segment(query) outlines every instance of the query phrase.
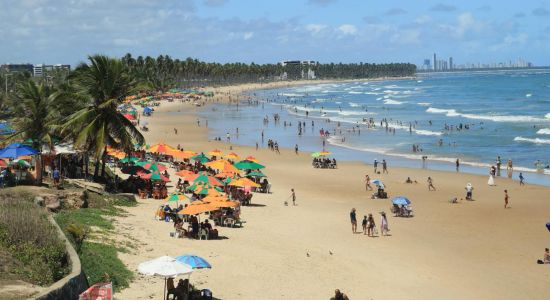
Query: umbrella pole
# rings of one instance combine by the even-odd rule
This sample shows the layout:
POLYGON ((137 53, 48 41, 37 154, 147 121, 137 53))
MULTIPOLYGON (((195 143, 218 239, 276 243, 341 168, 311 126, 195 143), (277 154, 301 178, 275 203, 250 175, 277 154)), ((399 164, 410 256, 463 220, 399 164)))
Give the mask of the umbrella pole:
POLYGON ((165 282, 164 286, 163 299, 168 300, 168 296, 166 292, 167 279, 165 276, 165 282))

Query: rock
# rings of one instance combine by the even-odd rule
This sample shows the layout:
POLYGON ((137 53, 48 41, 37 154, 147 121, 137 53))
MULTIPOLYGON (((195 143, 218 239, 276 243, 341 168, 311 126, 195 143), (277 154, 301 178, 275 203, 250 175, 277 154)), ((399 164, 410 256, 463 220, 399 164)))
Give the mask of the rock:
POLYGON ((37 196, 34 199, 34 203, 39 206, 44 207, 44 203, 45 201, 43 197, 37 196))
POLYGON ((77 209, 82 208, 87 208, 88 206, 88 202, 84 192, 70 192, 63 194, 61 197, 65 206, 69 208, 73 208, 77 209))
POLYGON ((61 207, 61 202, 58 196, 54 194, 41 194, 37 197, 40 197, 44 199, 44 205, 48 210, 52 211, 56 211, 60 209, 61 207))
POLYGON ((153 251, 155 249, 151 248, 147 248, 146 251, 149 252, 153 251))

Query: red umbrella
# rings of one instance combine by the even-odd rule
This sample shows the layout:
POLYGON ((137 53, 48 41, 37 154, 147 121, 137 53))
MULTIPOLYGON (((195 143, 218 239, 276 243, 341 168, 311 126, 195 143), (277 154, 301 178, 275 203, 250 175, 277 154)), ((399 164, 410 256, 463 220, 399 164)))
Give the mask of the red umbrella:
POLYGON ((154 172, 154 173, 145 174, 141 174, 140 177, 143 179, 157 180, 161 180, 169 183, 170 179, 159 173, 154 172))
POLYGON ((133 115, 129 114, 125 114, 124 117, 129 120, 131 121, 136 119, 135 118, 133 115))

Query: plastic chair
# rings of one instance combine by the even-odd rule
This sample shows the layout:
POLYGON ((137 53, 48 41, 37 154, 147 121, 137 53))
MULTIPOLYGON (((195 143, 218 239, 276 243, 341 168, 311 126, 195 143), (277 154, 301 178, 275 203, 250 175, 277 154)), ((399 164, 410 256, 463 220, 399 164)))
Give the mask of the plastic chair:
POLYGON ((208 231, 204 228, 199 231, 199 239, 202 240, 204 236, 205 241, 206 240, 208 240, 208 231))

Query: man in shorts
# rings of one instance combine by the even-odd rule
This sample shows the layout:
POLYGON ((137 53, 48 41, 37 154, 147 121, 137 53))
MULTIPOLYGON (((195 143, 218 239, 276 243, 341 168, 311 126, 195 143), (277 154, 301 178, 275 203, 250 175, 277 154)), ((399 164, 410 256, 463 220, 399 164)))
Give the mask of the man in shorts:
POLYGON ((356 213, 356 209, 354 208, 353 207, 350 213, 350 218, 352 226, 352 232, 355 233, 356 233, 357 225, 356 213))

